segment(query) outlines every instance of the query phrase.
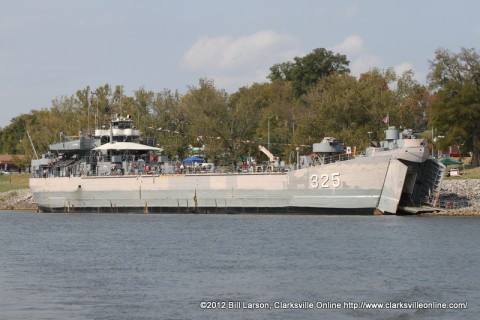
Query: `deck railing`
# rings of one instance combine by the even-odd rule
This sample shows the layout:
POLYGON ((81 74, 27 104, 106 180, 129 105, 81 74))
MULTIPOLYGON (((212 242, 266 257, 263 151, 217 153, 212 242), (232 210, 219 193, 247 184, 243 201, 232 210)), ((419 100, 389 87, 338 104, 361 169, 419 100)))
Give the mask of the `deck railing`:
MULTIPOLYGON (((96 156, 91 155, 75 161, 59 161, 50 163, 32 172, 32 178, 53 177, 90 176, 129 175, 189 174, 204 174, 208 173, 231 174, 237 174, 283 172, 293 171, 297 168, 296 164, 284 165, 282 166, 266 162, 260 164, 250 165, 252 164, 245 165, 241 164, 236 167, 232 165, 207 166, 200 164, 185 164, 181 167, 181 162, 172 162, 160 163, 153 161, 149 158, 141 158, 125 155, 108 156, 104 155, 96 156), (138 166, 139 160, 142 162, 142 166, 138 166), (98 166, 102 166, 101 171, 98 166), (109 166, 106 171, 105 166, 109 166)), ((353 159, 353 155, 341 154, 329 156, 308 156, 303 158, 298 168, 304 168, 353 159)))

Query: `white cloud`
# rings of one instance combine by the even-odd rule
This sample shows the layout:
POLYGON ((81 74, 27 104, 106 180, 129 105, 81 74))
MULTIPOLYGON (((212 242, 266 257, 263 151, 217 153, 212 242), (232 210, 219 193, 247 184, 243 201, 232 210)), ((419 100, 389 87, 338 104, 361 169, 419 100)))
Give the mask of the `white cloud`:
MULTIPOLYGON (((351 74, 357 77, 364 73, 369 71, 373 68, 381 68, 383 62, 380 57, 370 53, 367 46, 364 41, 363 38, 357 35, 352 35, 347 37, 340 43, 335 45, 330 49, 335 53, 345 54, 350 62, 349 67, 351 71, 351 74)), ((425 78, 425 73, 417 73, 411 63, 404 62, 394 67, 396 74, 399 75, 408 70, 412 70, 415 74, 414 78, 421 83, 425 78)))
POLYGON ((394 67, 394 69, 397 75, 400 76, 405 72, 409 70, 413 70, 414 74, 413 78, 420 83, 424 83, 427 76, 427 74, 423 72, 419 72, 414 70, 416 69, 414 67, 411 63, 405 62, 394 67))
POLYGON ((364 43, 363 39, 359 36, 355 35, 351 35, 353 36, 348 36, 344 41, 334 46, 331 50, 335 52, 336 53, 344 54, 348 56, 353 55, 360 54, 364 49, 364 43))
POLYGON ((297 41, 289 35, 279 33, 269 30, 263 30, 250 35, 235 37, 227 35, 216 37, 203 36, 198 38, 188 51, 183 55, 182 64, 184 68, 201 73, 200 77, 204 77, 213 78, 215 82, 219 87, 236 89, 240 86, 252 84, 252 82, 265 82, 271 66, 277 63, 281 63, 290 60, 299 53, 297 41))
POLYGON ((372 55, 368 54, 364 54, 362 55, 357 57, 351 60, 350 66, 351 72, 353 75, 358 77, 361 74, 367 72, 372 69, 372 68, 377 67, 381 64, 381 60, 379 57, 372 55))
MULTIPOLYGON (((204 69, 215 68, 224 70, 229 69, 242 68, 249 64, 257 64, 261 61, 274 62, 283 62, 285 55, 289 55, 296 51, 296 41, 288 35, 277 33, 273 31, 268 30, 237 38, 230 36, 211 37, 205 36, 200 37, 185 54, 183 57, 183 65, 189 69, 204 69)), ((287 57, 292 59, 292 56, 287 57)))
POLYGON ((345 38, 341 43, 334 45, 331 49, 334 53, 345 54, 350 62, 350 65, 349 65, 352 75, 358 76, 362 73, 369 71, 371 68, 376 67, 381 64, 381 59, 377 56, 370 54, 368 51, 363 38, 357 35, 352 35, 345 38))
POLYGON ((404 73, 405 71, 412 70, 414 71, 414 69, 413 65, 407 62, 404 62, 394 67, 394 69, 397 75, 400 75, 404 73))

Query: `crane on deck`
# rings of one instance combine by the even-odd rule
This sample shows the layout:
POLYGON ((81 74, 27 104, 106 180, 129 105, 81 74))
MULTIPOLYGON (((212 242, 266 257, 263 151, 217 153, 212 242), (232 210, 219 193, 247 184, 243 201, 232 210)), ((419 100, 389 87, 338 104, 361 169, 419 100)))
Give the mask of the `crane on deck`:
POLYGON ((275 157, 268 149, 261 145, 258 146, 259 150, 259 151, 263 152, 269 159, 268 168, 269 171, 275 171, 276 167, 277 169, 279 165, 279 157, 275 157))

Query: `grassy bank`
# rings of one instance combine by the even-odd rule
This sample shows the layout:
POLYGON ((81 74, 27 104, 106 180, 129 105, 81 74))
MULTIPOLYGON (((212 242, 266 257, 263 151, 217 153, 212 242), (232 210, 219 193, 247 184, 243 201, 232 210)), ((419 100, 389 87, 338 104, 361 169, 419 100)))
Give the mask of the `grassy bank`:
POLYGON ((452 158, 463 162, 463 165, 448 165, 447 168, 447 173, 450 169, 457 168, 460 170, 460 176, 452 177, 446 177, 446 179, 480 179, 480 167, 472 168, 470 164, 471 159, 469 158, 465 158, 461 159, 457 158, 452 158))
POLYGON ((4 192, 12 190, 24 189, 29 188, 28 182, 29 176, 29 174, 1 174, 0 177, 0 192, 4 192))

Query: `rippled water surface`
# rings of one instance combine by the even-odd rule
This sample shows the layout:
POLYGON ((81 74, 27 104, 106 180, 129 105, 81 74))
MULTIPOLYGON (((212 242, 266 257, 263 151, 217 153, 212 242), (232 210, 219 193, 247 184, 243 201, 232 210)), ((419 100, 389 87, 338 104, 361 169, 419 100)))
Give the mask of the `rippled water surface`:
POLYGON ((480 219, 459 217, 334 216, 176 215, 44 214, 2 211, 0 215, 0 319, 302 319, 454 319, 478 319, 480 292, 480 219), (356 302, 360 308, 362 302, 387 303, 406 303, 415 301, 425 303, 469 302, 466 309, 399 308, 395 309, 353 309, 356 302), (297 307, 313 305, 312 309, 279 309, 279 302, 291 307, 298 302, 297 307), (269 309, 246 309, 261 306, 269 309))

